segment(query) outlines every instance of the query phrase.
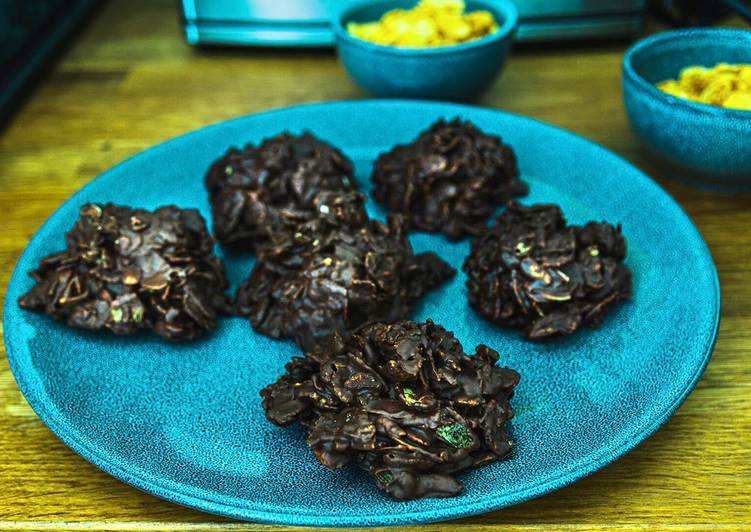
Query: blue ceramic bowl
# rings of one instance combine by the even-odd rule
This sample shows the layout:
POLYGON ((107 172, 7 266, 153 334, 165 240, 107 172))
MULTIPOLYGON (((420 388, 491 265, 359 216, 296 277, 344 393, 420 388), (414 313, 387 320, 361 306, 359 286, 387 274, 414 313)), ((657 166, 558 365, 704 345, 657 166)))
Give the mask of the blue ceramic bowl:
POLYGON ((692 65, 713 66, 720 62, 733 63, 751 63, 751 31, 736 29, 699 28, 660 33, 639 41, 626 52, 623 62, 623 86, 626 109, 634 129, 649 150, 666 164, 671 175, 688 182, 716 189, 751 189, 751 111, 728 109, 696 103, 666 94, 656 88, 654 84, 667 79, 676 79, 683 67, 692 65))
POLYGON ((500 27, 496 32, 481 39, 457 45, 429 48, 407 48, 378 45, 351 36, 346 29, 347 22, 368 22, 378 20, 387 11, 398 8, 413 8, 416 0, 377 0, 350 4, 334 15, 332 24, 340 58, 351 78, 364 90, 374 95, 385 97, 420 98, 451 100, 471 100, 487 89, 502 69, 511 45, 518 21, 518 10, 509 0, 467 0, 467 11, 484 10, 491 11, 500 27))

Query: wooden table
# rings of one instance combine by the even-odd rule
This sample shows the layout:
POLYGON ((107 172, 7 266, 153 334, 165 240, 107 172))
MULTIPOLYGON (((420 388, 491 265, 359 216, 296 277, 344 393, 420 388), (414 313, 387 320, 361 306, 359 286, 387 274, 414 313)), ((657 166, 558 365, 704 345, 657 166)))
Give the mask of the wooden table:
MULTIPOLYGON (((751 527, 751 272, 751 196, 709 194, 664 181, 659 171, 645 158, 625 119, 620 90, 620 59, 626 43, 566 46, 527 46, 514 53, 503 76, 478 104, 514 111, 567 128, 607 146, 655 177, 689 212, 707 240, 718 265, 722 285, 723 305, 721 332, 712 361, 696 390, 667 424, 635 451, 591 477, 543 498, 500 511, 426 529, 450 531, 460 525, 471 530, 516 530, 560 528, 583 530, 639 528, 648 525, 681 529, 703 529, 711 524, 734 530, 751 527)), ((164 139, 234 116, 302 102, 362 97, 329 51, 196 50, 183 43, 173 0, 120 0, 104 7, 23 105, 7 128, 0 132, 0 210, 3 220, 0 235, 0 298, 20 252, 46 217, 78 188, 115 163, 164 139)), ((4 357, 0 361, 0 529, 115 529, 120 530, 267 529, 259 525, 238 523, 171 504, 130 487, 100 471, 63 445, 39 420, 21 396, 4 357)))

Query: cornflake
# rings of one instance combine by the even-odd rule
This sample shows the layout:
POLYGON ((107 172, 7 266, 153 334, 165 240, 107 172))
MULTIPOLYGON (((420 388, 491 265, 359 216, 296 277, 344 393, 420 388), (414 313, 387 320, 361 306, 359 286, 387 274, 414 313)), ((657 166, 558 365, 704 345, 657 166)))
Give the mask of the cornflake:
POLYGON ((498 25, 490 11, 474 11, 466 14, 464 0, 422 0, 412 9, 394 9, 384 14, 379 21, 363 23, 350 22, 347 26, 347 31, 354 37, 381 45, 404 47, 433 47, 454 45, 478 39, 493 33, 498 30, 498 25))
POLYGON ((681 72, 678 80, 667 80, 657 84, 657 88, 671 95, 699 103, 729 108, 745 110, 751 110, 751 64, 731 64, 721 63, 711 68, 699 66, 692 66, 684 68, 681 72))

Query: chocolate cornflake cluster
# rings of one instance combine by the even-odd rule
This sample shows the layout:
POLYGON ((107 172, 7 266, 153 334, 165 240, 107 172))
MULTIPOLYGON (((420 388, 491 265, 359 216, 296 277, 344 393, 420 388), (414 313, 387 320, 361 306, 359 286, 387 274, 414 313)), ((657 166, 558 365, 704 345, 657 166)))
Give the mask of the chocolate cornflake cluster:
POLYGON ((508 456, 513 448, 505 427, 514 414, 509 403, 520 377, 516 371, 496 366, 500 355, 485 345, 478 345, 475 356, 468 356, 452 333, 429 320, 424 323, 405 321, 365 324, 346 341, 336 332, 303 357, 295 357, 287 364, 285 375, 261 391, 266 416, 273 423, 284 427, 298 421, 308 428, 307 443, 321 463, 330 468, 340 468, 351 462, 368 471, 382 490, 398 500, 455 496, 462 490, 462 484, 453 476, 461 471, 485 465, 508 456))
POLYGON ((470 304, 480 314, 498 325, 523 329, 525 338, 536 340, 572 333, 584 325, 597 325, 608 307, 631 296, 631 274, 623 262, 626 256, 626 242, 619 228, 607 223, 590 222, 583 226, 568 226, 559 206, 540 204, 526 207, 511 201, 507 209, 497 220, 496 225, 483 236, 475 240, 463 267, 468 277, 467 283, 470 304))
POLYGON ((345 334, 368 320, 392 320, 406 317, 413 302, 455 274, 455 270, 433 253, 414 254, 407 238, 403 218, 391 216, 386 224, 369 219, 364 207, 365 197, 359 193, 319 193, 313 200, 316 216, 308 221, 286 216, 282 227, 261 251, 250 277, 239 287, 237 294, 237 309, 240 314, 247 315, 256 331, 276 338, 291 337, 304 349, 311 349, 317 341, 335 331, 345 334))
POLYGON ((224 156, 213 163, 209 169, 205 180, 210 196, 215 236, 223 244, 245 245, 252 249, 268 240, 278 227, 283 216, 288 213, 303 213, 310 212, 315 194, 322 191, 349 191, 355 188, 352 163, 338 150, 307 132, 299 136, 284 133, 266 140, 258 147, 248 143, 243 150, 231 148, 224 156))
POLYGON ((67 250, 43 258, 38 269, 29 273, 38 283, 18 301, 23 308, 41 310, 71 326, 92 330, 107 329, 118 335, 130 334, 142 329, 152 329, 156 334, 171 340, 193 340, 216 328, 217 313, 230 309, 225 293, 228 285, 221 262, 212 255, 213 241, 207 230, 205 222, 197 210, 165 206, 153 212, 110 204, 101 206, 91 203, 83 206, 76 224, 66 236, 67 250))
POLYGON ((449 122, 440 119, 410 144, 397 146, 377 159, 372 177, 374 185, 373 194, 376 200, 388 207, 391 211, 405 215, 413 228, 429 232, 441 232, 452 239, 460 239, 468 234, 477 235, 485 228, 486 221, 496 207, 513 197, 527 195, 527 186, 520 180, 516 157, 512 149, 497 136, 485 134, 470 122, 456 119, 449 122))

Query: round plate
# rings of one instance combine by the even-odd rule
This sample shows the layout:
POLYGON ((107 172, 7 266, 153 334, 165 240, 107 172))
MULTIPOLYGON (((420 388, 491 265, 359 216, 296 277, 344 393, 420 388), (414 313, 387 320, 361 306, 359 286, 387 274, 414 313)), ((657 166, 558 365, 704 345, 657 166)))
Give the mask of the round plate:
MULTIPOLYGON (((448 104, 393 100, 328 103, 295 107, 244 117, 208 127, 154 147, 109 170, 72 197, 39 230, 19 260, 8 290, 3 324, 8 358, 22 392, 43 421, 70 447, 97 466, 128 483, 163 498, 214 513, 263 522, 320 526, 369 526, 437 521, 485 512, 542 495, 592 473, 635 447, 667 420, 694 387, 710 357, 719 325, 719 288, 716 270, 704 241, 686 214, 657 184, 619 157, 577 136, 527 118, 493 110, 448 104), (460 475, 465 491, 457 498, 395 502, 384 495, 364 473, 353 467, 333 472, 320 465, 306 445, 302 428, 280 429, 265 421, 258 391, 277 377, 297 350, 291 342, 273 340, 254 333, 245 319, 227 318, 210 338, 190 344, 171 344, 147 334, 124 338, 70 329, 41 314, 21 310, 15 301, 33 285, 27 274, 46 255, 64 247, 64 237, 85 201, 112 202, 149 208, 165 204, 199 208, 208 220, 210 211, 202 180, 208 165, 231 145, 255 142, 282 131, 310 131, 341 148, 356 164, 358 183, 368 191, 371 163, 380 152, 412 139, 439 117, 470 119, 484 131, 499 134, 514 147, 531 193, 523 202, 558 202, 572 224, 604 220, 624 225, 634 289, 633 299, 608 313, 601 327, 548 343, 526 343, 515 331, 501 329, 479 318, 467 305, 464 274, 429 294, 414 310, 413 319, 432 319, 455 333, 469 353, 481 342, 501 352, 501 363, 517 369, 523 376, 513 402, 516 412, 512 433, 517 448, 509 459, 460 475)), ((442 237, 415 232, 410 237, 416 251, 434 250, 460 270, 470 242, 451 243, 442 237)), ((252 269, 251 256, 224 256, 233 287, 252 269)), ((384 212, 370 200, 370 213, 383 218, 384 212)))

